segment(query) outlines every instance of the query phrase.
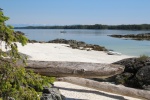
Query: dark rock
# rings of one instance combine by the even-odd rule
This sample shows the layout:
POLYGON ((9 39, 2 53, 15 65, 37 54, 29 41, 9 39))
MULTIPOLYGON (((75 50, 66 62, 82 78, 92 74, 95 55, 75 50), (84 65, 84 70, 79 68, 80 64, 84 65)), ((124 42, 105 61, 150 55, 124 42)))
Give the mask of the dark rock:
POLYGON ((44 41, 39 41, 39 43, 47 43, 44 41))
POLYGON ((78 47, 78 45, 76 44, 71 44, 70 47, 74 48, 72 49, 77 49, 78 47))
POLYGON ((53 88, 55 87, 50 88, 46 87, 43 89, 43 93, 41 98, 39 99, 42 100, 65 100, 64 96, 61 95, 59 90, 57 89, 59 88, 53 88))
POLYGON ((28 40, 29 43, 39 43, 39 41, 33 40, 28 40))
POLYGON ((144 67, 137 71, 139 72, 136 73, 136 77, 139 81, 139 84, 145 89, 149 89, 150 91, 150 66, 146 66, 144 67))
POLYGON ((125 68, 124 72, 118 75, 104 79, 95 79, 93 80, 101 81, 110 82, 112 83, 125 85, 125 86, 134 88, 143 89, 150 90, 150 64, 149 66, 150 62, 150 57, 142 56, 138 58, 130 58, 119 61, 114 63, 115 64, 119 64, 125 66, 125 68))
POLYGON ((25 35, 23 32, 19 31, 15 31, 15 33, 23 35, 25 35))
POLYGON ((100 51, 105 51, 105 48, 98 45, 93 45, 93 50, 100 51))
POLYGON ((109 35, 109 36, 117 38, 129 38, 135 40, 150 40, 150 33, 146 33, 142 34, 136 34, 135 36, 135 34, 121 35, 109 35))
POLYGON ((135 73, 141 68, 148 64, 149 62, 150 64, 150 59, 149 61, 150 58, 144 58, 146 59, 142 58, 144 59, 140 58, 127 58, 129 59, 125 59, 114 63, 114 64, 118 64, 126 66, 125 67, 125 68, 124 72, 135 73))
POLYGON ((104 47, 98 45, 86 44, 85 42, 81 41, 72 40, 58 39, 54 39, 56 40, 48 41, 48 43, 58 43, 69 44, 71 48, 76 49, 80 49, 80 51, 82 46, 82 50, 86 50, 91 51, 89 50, 102 51, 106 51, 108 50, 104 47))
POLYGON ((64 39, 56 39, 54 40, 48 41, 48 43, 59 43, 68 44, 68 41, 64 39))
POLYGON ((146 70, 148 70, 147 66, 150 62, 150 58, 148 57, 142 56, 144 57, 137 58, 133 58, 125 59, 114 63, 117 64, 124 65, 125 67, 125 69, 123 73, 119 75, 117 75, 115 79, 115 83, 122 84, 126 86, 137 88, 141 88, 146 89, 142 86, 148 86, 150 79, 149 80, 150 76, 149 78, 150 74, 150 70, 146 72, 146 70), (141 79, 142 76, 139 75, 143 75, 140 73, 145 73, 144 76, 145 77, 141 79))

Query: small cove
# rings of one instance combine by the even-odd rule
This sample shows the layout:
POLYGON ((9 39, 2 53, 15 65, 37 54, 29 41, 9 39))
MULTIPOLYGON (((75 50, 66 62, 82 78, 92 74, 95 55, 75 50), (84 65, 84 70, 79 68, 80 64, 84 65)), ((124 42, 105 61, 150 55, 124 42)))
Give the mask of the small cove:
POLYGON ((129 30, 95 30, 77 29, 68 29, 64 31, 66 31, 66 33, 62 33, 60 32, 65 30, 60 29, 15 29, 15 31, 20 31, 24 32, 27 37, 32 40, 43 41, 47 41, 57 39, 59 38, 64 39, 71 39, 81 41, 83 41, 90 44, 95 44, 103 46, 107 48, 121 53, 127 55, 135 56, 146 55, 150 56, 150 41, 145 41, 129 40, 117 38, 110 37, 107 35, 118 34, 124 35, 127 34, 135 34, 146 33, 150 33, 150 31, 129 30))

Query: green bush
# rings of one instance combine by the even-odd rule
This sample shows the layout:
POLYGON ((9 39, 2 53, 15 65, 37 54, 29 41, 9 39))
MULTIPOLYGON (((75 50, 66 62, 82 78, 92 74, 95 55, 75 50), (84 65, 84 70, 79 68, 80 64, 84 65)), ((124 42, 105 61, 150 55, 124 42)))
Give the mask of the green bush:
POLYGON ((144 61, 148 59, 150 57, 146 55, 140 55, 140 58, 139 56, 138 61, 144 61))

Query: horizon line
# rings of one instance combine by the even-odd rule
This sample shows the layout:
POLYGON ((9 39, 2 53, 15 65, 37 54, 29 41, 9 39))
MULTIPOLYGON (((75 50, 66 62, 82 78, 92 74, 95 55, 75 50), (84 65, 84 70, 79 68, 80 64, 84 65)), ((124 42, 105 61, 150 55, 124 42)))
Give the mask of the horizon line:
MULTIPOLYGON (((109 24, 111 25, 107 24, 75 24, 61 25, 54 25, 46 24, 48 25, 42 24, 11 24, 12 26, 17 27, 25 27, 36 26, 34 27, 39 26, 70 26, 83 25, 102 25, 111 26, 115 26, 128 25, 150 25, 150 24, 146 23, 142 23, 144 24, 109 24)), ((10 25, 9 23, 8 25, 10 25)))

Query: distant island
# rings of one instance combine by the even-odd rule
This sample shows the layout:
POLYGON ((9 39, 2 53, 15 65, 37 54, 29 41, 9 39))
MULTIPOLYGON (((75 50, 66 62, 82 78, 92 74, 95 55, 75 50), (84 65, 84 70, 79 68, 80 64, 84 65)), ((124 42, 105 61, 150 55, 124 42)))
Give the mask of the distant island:
POLYGON ((70 25, 58 26, 60 25, 54 26, 33 26, 19 27, 15 27, 15 29, 105 29, 120 30, 150 30, 150 24, 143 24, 135 25, 137 24, 127 25, 108 25, 97 24, 93 25, 70 25))
POLYGON ((150 42, 150 33, 144 33, 142 34, 133 34, 121 35, 115 34, 111 35, 107 35, 109 36, 117 38, 123 38, 135 40, 149 40, 150 42))

